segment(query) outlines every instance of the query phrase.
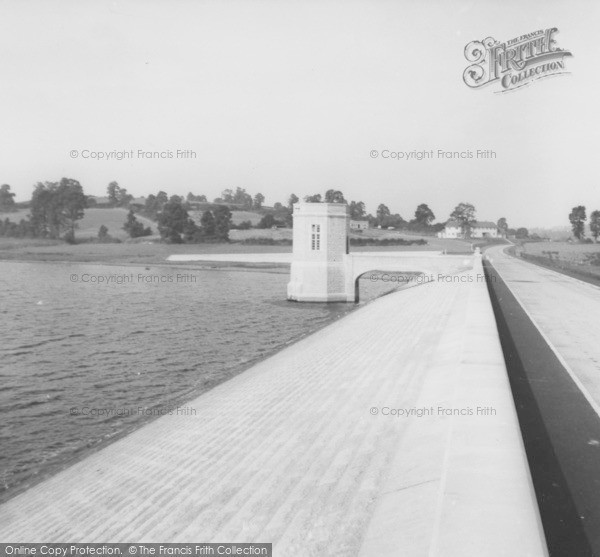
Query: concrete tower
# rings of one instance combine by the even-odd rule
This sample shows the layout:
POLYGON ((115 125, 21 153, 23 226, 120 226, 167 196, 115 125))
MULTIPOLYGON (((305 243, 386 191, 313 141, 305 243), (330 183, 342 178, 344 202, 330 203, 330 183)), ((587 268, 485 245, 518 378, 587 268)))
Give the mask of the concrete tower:
POLYGON ((346 260, 348 252, 348 241, 349 221, 346 204, 328 203, 301 203, 293 205, 293 261, 291 267, 291 277, 288 286, 288 300, 307 302, 317 302, 354 301, 348 299, 346 280, 346 260))

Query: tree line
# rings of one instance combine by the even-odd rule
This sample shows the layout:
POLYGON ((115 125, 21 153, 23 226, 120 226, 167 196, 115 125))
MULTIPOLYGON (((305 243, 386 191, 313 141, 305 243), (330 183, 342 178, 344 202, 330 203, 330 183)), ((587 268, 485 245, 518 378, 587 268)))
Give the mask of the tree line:
MULTIPOLYGON (((285 204, 277 202, 271 209, 264 206, 264 197, 260 192, 253 196, 243 188, 226 189, 210 204, 206 196, 189 192, 185 199, 176 195, 169 196, 162 190, 145 198, 143 204, 133 203, 134 198, 114 180, 107 185, 108 206, 131 209, 122 228, 133 238, 149 235, 153 232, 136 218, 136 213, 156 222, 162 239, 171 242, 188 242, 227 241, 232 228, 248 229, 252 227, 250 220, 234 226, 231 221, 231 209, 251 210, 263 213, 257 228, 270 228, 274 226, 292 227, 293 206, 300 198, 292 192, 285 204), (193 209, 200 209, 201 215, 197 223, 189 216, 193 209)), ((86 197, 78 181, 64 177, 59 183, 44 182, 36 184, 30 205, 31 216, 18 222, 0 221, 0 235, 27 237, 58 238, 62 235, 68 241, 74 241, 76 222, 83 217, 84 209, 89 206, 94 206, 95 198, 86 197)), ((406 220, 398 213, 392 214, 388 206, 382 203, 378 205, 375 215, 367 214, 365 202, 346 199, 342 191, 329 188, 323 196, 318 194, 304 196, 304 201, 314 203, 341 203, 347 205, 350 218, 356 220, 367 220, 372 227, 402 229, 428 233, 434 233, 444 229, 445 223, 434 223, 436 216, 426 203, 419 204, 410 220, 406 220)), ((475 222, 475 207, 468 203, 459 203, 451 213, 450 218, 459 222, 465 237, 469 237, 475 222)), ((7 212, 15 210, 14 194, 10 190, 10 185, 0 186, 0 211, 7 212)), ((496 223, 503 234, 527 237, 527 228, 510 229, 504 217, 496 223)), ((102 239, 108 237, 107 230, 101 230, 98 235, 102 239)))
MULTIPOLYGON (((6 218, 0 226, 0 235, 14 237, 25 237, 58 239, 62 236, 67 242, 74 242, 77 223, 83 216, 88 201, 78 180, 63 178, 58 182, 40 182, 35 185, 30 204, 30 213, 27 218, 21 219, 19 223, 15 223, 6 218)), ((3 206, 11 203, 7 200, 15 194, 10 193, 10 186, 4 185, 2 189, 3 206)))
MULTIPOLYGON (((323 196, 319 193, 304 196, 303 201, 311 203, 341 203, 347 205, 350 218, 354 220, 367 220, 370 226, 386 228, 406 229, 424 232, 436 232, 444 228, 444 223, 433 224, 435 217, 433 211, 424 203, 420 204, 415 211, 414 218, 407 221, 398 214, 392 214, 386 204, 379 204, 375 215, 367 214, 365 202, 361 201, 347 200, 340 190, 328 189, 323 196)), ((231 189, 225 189, 220 196, 214 199, 213 203, 226 203, 236 209, 250 210, 266 212, 257 228, 269 228, 273 226, 292 226, 293 205, 301 199, 293 192, 285 204, 276 202, 271 209, 266 209, 263 204, 265 198, 260 192, 253 196, 243 188, 237 187, 235 191, 231 189)), ((189 192, 185 200, 190 204, 195 202, 208 203, 206 195, 197 195, 189 192)), ((243 223, 242 227, 249 228, 249 223, 243 223)), ((152 217, 151 212, 147 212, 147 216, 152 217)))
MULTIPOLYGON (((75 242, 75 231, 79 220, 83 218, 85 210, 88 206, 88 200, 79 181, 65 177, 58 182, 49 182, 39 183, 35 186, 29 206, 29 216, 13 223, 8 217, 0 221, 0 237, 28 238, 63 239, 68 242, 75 242)), ((203 212, 198 225, 189 215, 182 198, 176 195, 169 197, 162 191, 155 195, 149 196, 141 213, 145 214, 157 222, 158 230, 163 240, 174 243, 188 242, 193 243, 215 241, 227 241, 231 224, 231 212, 226 205, 216 205, 203 212)), ((132 238, 150 235, 152 231, 138 220, 131 208, 122 227, 132 238)), ((114 202, 114 206, 128 206, 133 198, 115 182, 111 182, 108 187, 109 198, 114 202)), ((2 185, 0 189, 0 209, 4 212, 17 211, 13 194, 8 185, 2 185)), ((98 231, 98 238, 102 241, 110 241, 108 230, 103 224, 98 231)))
MULTIPOLYGON (((304 197, 304 202, 315 203, 342 203, 347 205, 350 218, 354 220, 366 220, 371 227, 391 228, 398 229, 404 229, 422 232, 437 232, 444 228, 444 224, 440 223, 433 225, 435 218, 433 211, 424 202, 416 208, 413 219, 407 221, 398 213, 392 214, 388 206, 382 203, 378 205, 375 215, 367 214, 366 207, 364 202, 351 200, 348 202, 343 194, 340 190, 330 189, 326 191, 324 197, 320 194, 308 195, 304 197)), ((290 198, 290 205, 299 201, 298 197, 293 194, 290 198)))

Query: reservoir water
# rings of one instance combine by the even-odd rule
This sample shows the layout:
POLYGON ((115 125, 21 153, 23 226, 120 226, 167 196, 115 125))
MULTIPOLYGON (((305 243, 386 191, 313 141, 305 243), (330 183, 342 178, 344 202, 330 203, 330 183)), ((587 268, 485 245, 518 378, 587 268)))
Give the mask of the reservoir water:
MULTIPOLYGON (((0 262, 0 502, 154 418, 174 409, 278 350, 355 309, 355 304, 298 304, 285 301, 289 270, 232 270, 26 262, 0 262)), ((392 289, 394 285, 361 281, 361 305, 392 289)))

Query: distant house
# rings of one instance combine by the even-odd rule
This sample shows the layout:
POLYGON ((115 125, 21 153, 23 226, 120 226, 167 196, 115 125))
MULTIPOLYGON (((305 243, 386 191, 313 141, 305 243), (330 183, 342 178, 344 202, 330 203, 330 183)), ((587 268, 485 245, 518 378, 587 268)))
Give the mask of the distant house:
MULTIPOLYGON (((472 238, 498 238, 500 235, 496 224, 490 221, 476 221, 472 226, 470 236, 472 238)), ((465 235, 459 222, 451 220, 446 223, 444 230, 437 233, 438 238, 451 239, 463 239, 465 235)))
POLYGON ((471 231, 471 237, 476 238, 498 238, 499 236, 497 225, 493 222, 489 221, 477 221, 471 231))
POLYGON ((357 219, 353 220, 350 220, 350 229, 356 231, 360 230, 360 231, 369 229, 369 224, 368 220, 364 219, 357 219))

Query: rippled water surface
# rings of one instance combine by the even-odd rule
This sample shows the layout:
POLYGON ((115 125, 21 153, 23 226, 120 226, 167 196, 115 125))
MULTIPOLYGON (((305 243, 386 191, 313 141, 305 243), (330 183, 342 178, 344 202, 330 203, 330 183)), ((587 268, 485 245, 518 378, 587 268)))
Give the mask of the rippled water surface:
MULTIPOLYGON (((250 366, 256 361, 353 309, 353 304, 298 304, 285 302, 287 271, 173 269, 159 266, 149 268, 75 264, 0 262, 0 502, 124 432, 130 431, 155 415, 185 402, 250 366)), ((380 284, 361 286, 363 302, 383 292, 380 284)))

